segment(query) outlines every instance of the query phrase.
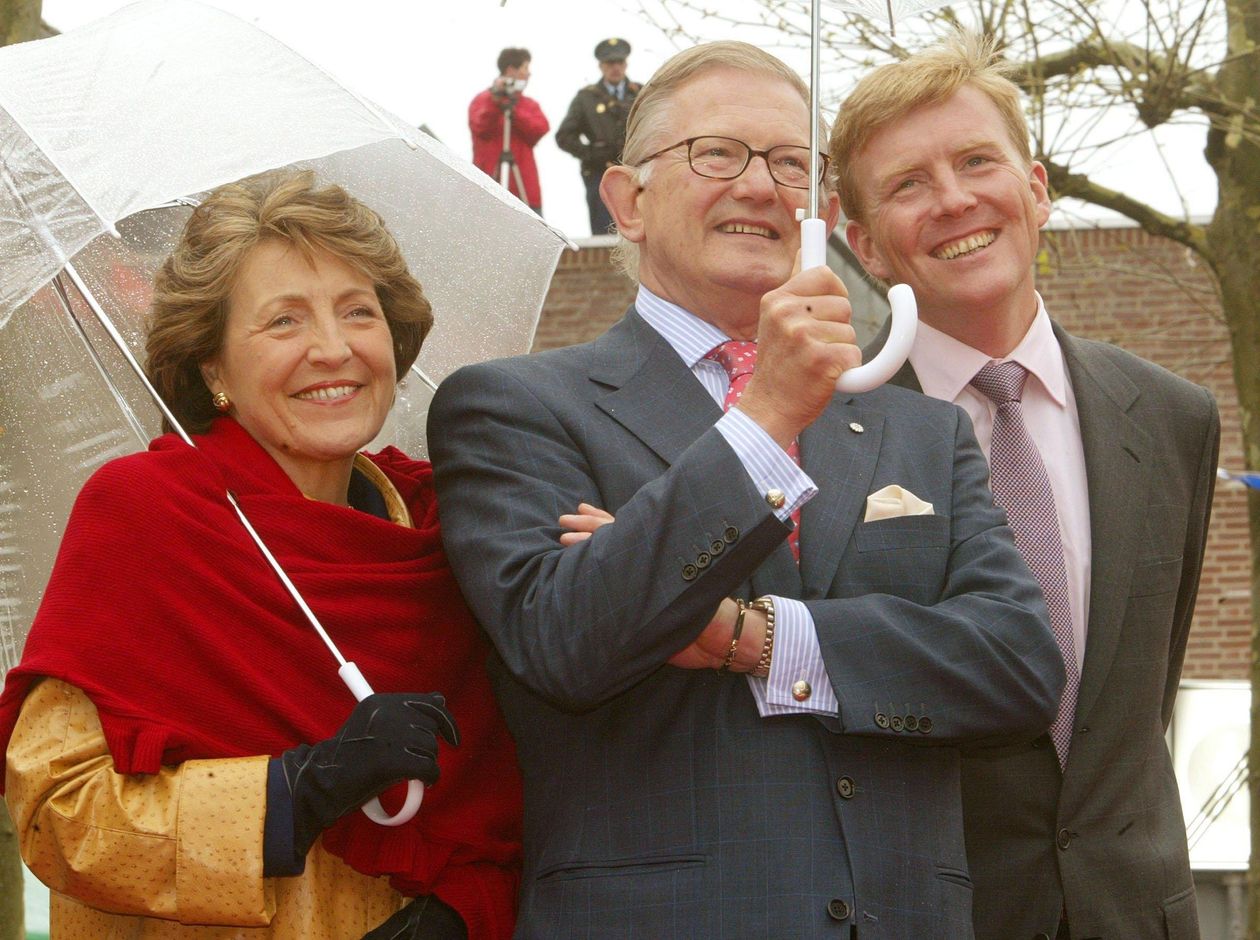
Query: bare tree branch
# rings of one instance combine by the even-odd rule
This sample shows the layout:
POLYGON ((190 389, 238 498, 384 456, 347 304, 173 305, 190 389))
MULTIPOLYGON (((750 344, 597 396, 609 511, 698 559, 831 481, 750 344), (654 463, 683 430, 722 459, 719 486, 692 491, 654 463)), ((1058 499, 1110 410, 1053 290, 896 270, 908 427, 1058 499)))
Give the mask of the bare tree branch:
POLYGON ((1176 241, 1205 256, 1209 255, 1205 227, 1157 211, 1148 205, 1124 193, 1105 187, 1082 174, 1077 174, 1050 160, 1044 159, 1051 188, 1056 197, 1072 197, 1119 213, 1139 224, 1146 231, 1176 241))

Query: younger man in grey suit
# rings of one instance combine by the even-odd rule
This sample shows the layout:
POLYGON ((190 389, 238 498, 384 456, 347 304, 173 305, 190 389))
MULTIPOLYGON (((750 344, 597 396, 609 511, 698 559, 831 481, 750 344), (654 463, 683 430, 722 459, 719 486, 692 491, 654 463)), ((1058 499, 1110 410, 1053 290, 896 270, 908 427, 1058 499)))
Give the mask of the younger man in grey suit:
MULTIPOLYGON (((1048 486, 1045 526, 1021 525, 1019 505, 1010 508, 1017 541, 1029 556, 1055 554, 1062 583, 1062 649, 1069 687, 1049 735, 1007 751, 966 753, 963 763, 964 823, 975 896, 976 934, 981 940, 1197 938, 1198 926, 1180 802, 1164 737, 1178 686, 1203 555, 1219 437, 1218 410, 1207 391, 1114 347, 1072 337, 1049 319, 1033 284, 1032 263, 1050 208, 1044 167, 1032 160, 1018 90, 997 68, 990 50, 974 37, 963 36, 866 76, 840 109, 830 148, 851 245, 870 274, 914 287, 922 320, 909 363, 896 381, 965 407, 992 462, 994 492, 1004 506, 1003 487, 1030 492, 1040 472, 1012 461, 1010 407, 993 402, 992 375, 1022 379, 1022 427, 1015 432, 1036 447, 1048 486)), ((1054 584, 1045 591, 1055 621, 1054 584)))
POLYGON ((858 360, 844 286, 827 268, 792 273, 799 237, 794 215, 808 190, 808 93, 800 79, 775 58, 745 43, 718 43, 681 52, 645 86, 630 117, 624 164, 605 172, 602 192, 629 247, 637 250, 640 293, 624 320, 589 345, 466 368, 444 382, 432 406, 429 437, 448 553, 468 600, 497 647, 492 673, 517 745, 526 785, 525 858, 518 937, 681 940, 793 937, 881 940, 970 937, 971 891, 962 842, 958 744, 1031 740, 1054 715, 1064 673, 1037 589, 988 493, 984 460, 961 409, 894 387, 858 396, 834 394, 836 377, 858 360))

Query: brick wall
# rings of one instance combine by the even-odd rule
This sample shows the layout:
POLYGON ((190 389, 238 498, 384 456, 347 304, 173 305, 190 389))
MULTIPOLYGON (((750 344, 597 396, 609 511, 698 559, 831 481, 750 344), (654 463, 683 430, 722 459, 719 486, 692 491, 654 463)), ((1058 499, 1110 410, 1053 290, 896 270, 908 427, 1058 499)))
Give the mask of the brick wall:
MULTIPOLYGON (((1222 417, 1221 465, 1234 470, 1242 469, 1241 425, 1232 376, 1227 335, 1210 272, 1185 249, 1131 227, 1096 230, 1047 232, 1038 262, 1037 283, 1053 316, 1074 334, 1115 343, 1209 388, 1218 400, 1222 417)), ((1248 674, 1250 623, 1250 561, 1245 492, 1222 484, 1217 489, 1199 599, 1184 672, 1186 678, 1245 678, 1248 674)), ((534 346, 537 351, 592 340, 618 319, 633 298, 635 286, 611 267, 607 242, 593 239, 577 252, 564 251, 547 297, 534 346)))
POLYGON ((600 335, 621 317, 634 298, 637 286, 613 268, 610 257, 612 238, 605 237, 582 242, 579 252, 564 250, 544 303, 543 312, 533 346, 534 351, 561 347, 588 341, 600 335))
MULTIPOLYGON (((1038 266, 1038 286, 1052 315, 1073 334, 1115 343, 1210 389, 1220 406, 1222 425, 1220 465, 1236 471, 1243 469, 1240 417, 1229 352, 1228 333, 1222 317, 1211 272, 1186 248, 1131 227, 1081 231, 1071 230, 1046 233, 1038 266)), ((1250 619, 1250 554, 1245 490, 1221 483, 1217 488, 1198 602, 1184 672, 1185 679, 1246 678, 1249 674, 1250 619)))

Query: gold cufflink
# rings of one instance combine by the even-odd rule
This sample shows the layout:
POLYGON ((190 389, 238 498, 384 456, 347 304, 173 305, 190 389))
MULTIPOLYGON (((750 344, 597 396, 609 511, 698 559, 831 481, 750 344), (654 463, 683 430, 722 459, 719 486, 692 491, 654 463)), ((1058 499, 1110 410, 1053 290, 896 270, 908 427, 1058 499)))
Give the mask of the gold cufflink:
POLYGON ((796 701, 801 702, 808 700, 812 693, 812 689, 809 683, 804 680, 797 680, 792 687, 792 693, 793 697, 796 701))
POLYGON ((776 510, 782 508, 786 501, 785 493, 778 489, 771 489, 765 493, 765 499, 770 506, 776 510))

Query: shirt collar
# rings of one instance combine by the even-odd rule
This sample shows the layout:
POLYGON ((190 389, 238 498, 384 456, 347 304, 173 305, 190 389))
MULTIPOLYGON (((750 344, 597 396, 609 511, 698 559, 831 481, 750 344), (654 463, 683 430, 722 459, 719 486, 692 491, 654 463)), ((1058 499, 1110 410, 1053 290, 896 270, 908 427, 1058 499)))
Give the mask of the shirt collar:
POLYGON ((991 361, 1013 361, 1018 363, 1040 382, 1052 400, 1061 407, 1067 406, 1067 377, 1063 357, 1041 297, 1036 293, 1037 312, 1026 334, 1008 356, 997 360, 926 324, 920 323, 910 358, 911 364, 925 393, 949 401, 956 401, 979 369, 991 361))
POLYGON ((664 338, 680 357, 689 369, 694 367, 707 353, 730 338, 718 328, 681 307, 654 294, 651 290, 640 284, 635 302, 635 309, 644 320, 664 338))

